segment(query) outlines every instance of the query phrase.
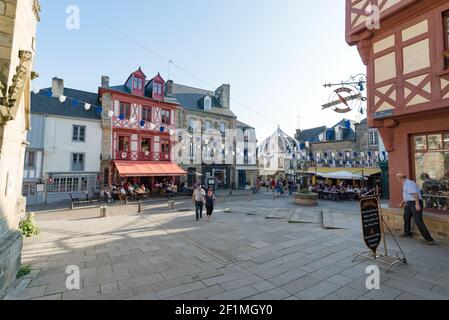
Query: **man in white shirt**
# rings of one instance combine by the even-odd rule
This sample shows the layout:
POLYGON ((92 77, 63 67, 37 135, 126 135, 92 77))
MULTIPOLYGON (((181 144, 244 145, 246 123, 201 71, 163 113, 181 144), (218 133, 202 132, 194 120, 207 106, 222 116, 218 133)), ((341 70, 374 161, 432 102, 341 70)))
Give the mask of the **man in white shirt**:
POLYGON ((199 219, 202 219, 202 214, 206 193, 205 191, 200 184, 196 187, 198 188, 193 192, 192 201, 195 206, 196 216, 196 220, 199 221, 199 219))
POLYGON ((402 184, 403 188, 403 200, 400 205, 401 208, 404 208, 404 231, 403 237, 413 237, 411 231, 411 220, 413 216, 416 225, 427 244, 434 245, 435 243, 423 220, 423 202, 421 192, 417 184, 413 181, 407 178, 405 174, 401 173, 398 173, 397 176, 398 181, 402 184))

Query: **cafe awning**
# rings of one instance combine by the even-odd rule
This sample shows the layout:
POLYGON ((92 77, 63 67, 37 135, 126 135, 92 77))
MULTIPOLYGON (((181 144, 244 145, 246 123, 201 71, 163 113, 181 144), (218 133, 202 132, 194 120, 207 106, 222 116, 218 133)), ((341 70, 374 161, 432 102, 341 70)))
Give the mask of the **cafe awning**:
POLYGON ((381 169, 377 168, 353 168, 335 167, 337 168, 329 167, 321 167, 317 168, 309 168, 308 173, 314 174, 319 172, 323 174, 340 172, 343 171, 357 174, 362 175, 362 171, 365 177, 369 177, 373 175, 379 174, 381 173, 381 169))
POLYGON ((357 174, 347 171, 337 171, 339 172, 329 173, 323 173, 317 172, 317 176, 324 178, 331 179, 350 180, 367 180, 369 179, 365 176, 360 175, 362 174, 357 174))
POLYGON ((150 177, 179 176, 183 176, 187 174, 186 172, 175 163, 169 162, 165 163, 157 162, 145 162, 123 161, 114 161, 115 165, 121 177, 150 177))

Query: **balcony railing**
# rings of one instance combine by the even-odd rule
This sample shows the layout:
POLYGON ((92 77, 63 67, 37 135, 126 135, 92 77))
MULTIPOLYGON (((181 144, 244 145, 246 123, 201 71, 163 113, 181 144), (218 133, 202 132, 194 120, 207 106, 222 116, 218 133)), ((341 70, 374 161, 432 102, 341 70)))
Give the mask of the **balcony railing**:
POLYGON ((148 151, 142 152, 118 151, 116 151, 114 160, 135 161, 171 161, 171 154, 166 152, 152 152, 148 151))

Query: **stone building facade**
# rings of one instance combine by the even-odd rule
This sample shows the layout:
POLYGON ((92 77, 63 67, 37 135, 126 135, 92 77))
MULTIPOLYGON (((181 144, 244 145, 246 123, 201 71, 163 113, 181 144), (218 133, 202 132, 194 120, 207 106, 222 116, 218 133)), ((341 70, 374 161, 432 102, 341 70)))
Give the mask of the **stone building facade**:
POLYGON ((15 278, 21 262, 22 237, 18 227, 20 221, 25 212, 25 199, 21 196, 24 155, 26 144, 26 133, 30 125, 30 82, 36 74, 32 72, 33 59, 35 54, 35 42, 36 27, 39 20, 40 6, 38 0, 0 0, 0 296, 15 278))
POLYGON ((226 131, 240 129, 245 132, 252 133, 248 135, 256 144, 255 130, 249 126, 238 122, 237 117, 231 110, 231 98, 230 85, 224 84, 214 91, 191 87, 175 83, 169 79, 166 84, 166 95, 182 107, 178 111, 178 128, 183 129, 190 133, 190 141, 179 141, 186 144, 186 149, 190 154, 189 161, 181 163, 182 168, 187 172, 187 176, 181 181, 191 186, 195 183, 207 184, 212 178, 216 183, 216 187, 226 189, 244 188, 248 185, 254 186, 257 174, 255 149, 253 154, 245 147, 238 151, 234 137, 225 136, 226 131), (215 152, 223 152, 223 162, 218 163, 205 161, 204 154, 208 154, 203 142, 205 134, 210 128, 219 131, 222 137, 215 152), (194 133, 201 137, 201 149, 194 152, 194 133), (237 166, 240 155, 243 161, 237 166), (226 145, 227 150, 222 150, 222 145, 226 145), (230 141, 225 140, 232 137, 230 141))

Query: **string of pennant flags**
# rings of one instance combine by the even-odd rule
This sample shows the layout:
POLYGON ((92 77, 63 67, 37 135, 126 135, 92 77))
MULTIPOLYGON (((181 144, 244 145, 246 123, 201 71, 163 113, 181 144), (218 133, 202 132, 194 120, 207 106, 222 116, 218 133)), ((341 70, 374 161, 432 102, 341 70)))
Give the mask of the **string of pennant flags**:
MULTIPOLYGON (((59 98, 53 97, 53 93, 51 89, 45 89, 41 90, 36 88, 32 91, 35 95, 42 93, 49 98, 53 98, 58 99, 61 104, 67 103, 73 107, 78 107, 84 104, 84 108, 87 112, 92 109, 100 116, 101 116, 104 110, 102 106, 92 105, 91 103, 85 102, 75 98, 70 97, 63 95, 59 96, 59 98)), ((167 127, 166 125, 161 125, 158 130, 162 133, 166 131, 167 127)), ((115 116, 115 112, 111 110, 108 113, 108 117, 111 118, 115 116)), ((147 122, 145 120, 141 120, 138 124, 143 128, 147 122)), ((124 114, 119 114, 118 119, 122 121, 126 119, 124 114)), ((153 130, 157 128, 157 125, 150 123, 150 130, 153 130)), ((172 135, 174 134, 174 130, 169 128, 169 134, 172 135)), ((129 119, 131 123, 135 123, 138 119, 129 119)))

